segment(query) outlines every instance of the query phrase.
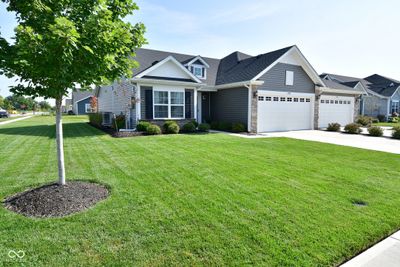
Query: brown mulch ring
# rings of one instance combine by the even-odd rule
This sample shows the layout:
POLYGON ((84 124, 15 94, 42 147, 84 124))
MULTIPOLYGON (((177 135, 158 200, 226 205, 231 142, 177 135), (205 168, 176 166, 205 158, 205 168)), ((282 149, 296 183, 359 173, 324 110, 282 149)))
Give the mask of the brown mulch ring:
POLYGON ((72 181, 65 185, 51 184, 19 193, 13 196, 8 197, 4 202, 5 207, 10 210, 28 217, 44 218, 55 217, 62 217, 83 211, 93 206, 98 202, 107 198, 109 194, 108 189, 102 185, 88 182, 72 181))

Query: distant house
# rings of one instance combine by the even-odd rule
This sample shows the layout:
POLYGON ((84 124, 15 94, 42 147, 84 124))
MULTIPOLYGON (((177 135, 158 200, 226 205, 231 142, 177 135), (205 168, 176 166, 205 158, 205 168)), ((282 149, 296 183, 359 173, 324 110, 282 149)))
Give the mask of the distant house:
POLYGON ((64 108, 65 106, 65 110, 64 112, 68 113, 68 112, 73 110, 72 99, 65 99, 65 104, 64 108))
POLYGON ((91 106, 90 101, 92 96, 94 96, 94 91, 81 91, 77 90, 72 92, 72 97, 71 102, 72 110, 75 115, 81 115, 91 113, 93 112, 91 106))
POLYGON ((312 66, 296 46, 292 46, 256 56, 252 56, 239 52, 234 52, 220 59, 147 49, 137 49, 135 58, 140 64, 139 69, 134 69, 133 78, 99 87, 96 92, 99 112, 103 113, 103 124, 109 124, 113 115, 124 114, 128 120, 131 128, 135 128, 138 119, 161 125, 167 120, 175 120, 180 124, 194 120, 198 122, 241 123, 250 132, 265 132, 325 128, 329 122, 338 122, 343 125, 354 121, 355 116, 359 114, 360 96, 365 92, 361 89, 321 79, 312 66))
POLYGON ((375 117, 379 115, 384 115, 387 119, 391 114, 400 112, 400 82, 394 79, 385 77, 381 75, 376 74, 363 78, 358 78, 341 75, 326 73, 319 76, 325 81, 332 81, 347 86, 360 89, 364 91, 361 98, 360 114, 375 117))

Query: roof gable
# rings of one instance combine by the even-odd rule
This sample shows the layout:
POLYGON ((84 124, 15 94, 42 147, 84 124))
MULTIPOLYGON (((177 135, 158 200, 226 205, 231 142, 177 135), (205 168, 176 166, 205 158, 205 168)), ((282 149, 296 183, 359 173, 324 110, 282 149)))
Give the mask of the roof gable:
POLYGON ((136 75, 136 78, 142 78, 146 76, 155 77, 167 78, 178 79, 188 80, 189 79, 194 81, 198 83, 202 83, 199 79, 190 72, 179 62, 172 56, 168 56, 168 57, 161 61, 154 64, 154 65, 140 73, 136 75))

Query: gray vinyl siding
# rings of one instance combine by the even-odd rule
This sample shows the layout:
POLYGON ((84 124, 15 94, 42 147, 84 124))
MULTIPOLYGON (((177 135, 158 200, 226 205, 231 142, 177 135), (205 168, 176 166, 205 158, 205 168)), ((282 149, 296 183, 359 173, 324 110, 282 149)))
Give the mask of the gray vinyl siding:
POLYGON ((379 97, 372 95, 368 96, 363 96, 362 99, 362 103, 364 111, 364 115, 368 116, 375 117, 379 115, 387 115, 388 105, 388 101, 387 99, 383 99, 379 97))
POLYGON ((116 114, 116 115, 125 114, 126 110, 125 111, 126 107, 131 100, 132 94, 132 85, 129 81, 124 81, 120 83, 115 82, 110 85, 101 86, 99 89, 98 98, 98 108, 99 112, 103 113, 108 112, 116 114))
POLYGON ((262 76, 258 79, 264 81, 264 84, 258 87, 258 90, 280 91, 283 92, 310 93, 315 93, 315 86, 313 82, 306 73, 301 66, 291 65, 290 64, 278 63, 262 76), (289 86, 285 85, 286 79, 286 71, 294 71, 294 86, 289 86))
POLYGON ((141 100, 140 103, 141 107, 140 111, 141 115, 141 119, 154 119, 152 118, 146 118, 146 105, 145 94, 145 90, 149 89, 152 90, 152 87, 146 86, 140 86, 140 96, 141 100))
POLYGON ((90 104, 91 97, 90 99, 90 96, 89 98, 82 100, 81 101, 77 103, 77 108, 78 110, 77 115, 87 114, 86 111, 85 106, 86 104, 90 104))
POLYGON ((225 89, 215 92, 211 93, 211 121, 224 122, 235 123, 239 122, 244 124, 247 128, 248 112, 248 89, 244 87, 239 88, 225 89))

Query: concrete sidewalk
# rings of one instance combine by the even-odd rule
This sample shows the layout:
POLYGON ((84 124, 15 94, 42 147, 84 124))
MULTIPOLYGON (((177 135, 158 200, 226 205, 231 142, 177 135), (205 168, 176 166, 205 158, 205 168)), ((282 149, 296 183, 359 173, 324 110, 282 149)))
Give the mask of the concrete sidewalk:
POLYGON ((345 267, 400 267, 400 230, 394 234, 380 242, 364 252, 340 266, 345 267))
POLYGON ((34 116, 25 116, 23 117, 17 118, 12 120, 8 120, 6 121, 0 122, 0 125, 3 125, 11 123, 18 121, 24 120, 30 118, 34 116))

